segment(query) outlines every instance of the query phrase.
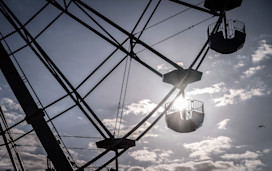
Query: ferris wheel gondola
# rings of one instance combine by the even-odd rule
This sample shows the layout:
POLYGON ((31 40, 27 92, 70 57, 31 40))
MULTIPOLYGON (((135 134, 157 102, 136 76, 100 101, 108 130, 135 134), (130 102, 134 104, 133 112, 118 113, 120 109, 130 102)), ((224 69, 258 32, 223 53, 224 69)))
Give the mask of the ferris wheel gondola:
POLYGON ((209 25, 208 28, 209 45, 211 49, 215 50, 217 52, 224 54, 229 54, 237 51, 244 46, 245 38, 246 38, 245 25, 243 22, 236 20, 230 19, 226 20, 226 12, 224 11, 228 11, 240 6, 242 2, 242 0, 224 0, 220 1, 216 0, 206 0, 204 4, 204 6, 212 11, 220 11, 220 12, 222 19, 220 25, 218 25, 215 23, 209 25))
MULTIPOLYGON (((167 127, 176 132, 181 133, 187 133, 195 131, 202 126, 204 119, 205 114, 204 113, 204 103, 200 101, 196 100, 185 100, 187 101, 183 101, 183 103, 187 103, 186 107, 183 109, 179 110, 177 106, 173 106, 167 111, 165 119, 167 124, 167 127)), ((169 104, 166 104, 166 108, 167 106, 169 104)))
POLYGON ((246 35, 245 30, 245 26, 243 22, 236 20, 226 20, 226 23, 221 23, 220 27, 216 33, 213 33, 210 31, 214 29, 215 23, 211 24, 208 28, 209 44, 210 48, 216 51, 217 52, 224 54, 229 54, 237 51, 243 47, 245 41, 246 35))

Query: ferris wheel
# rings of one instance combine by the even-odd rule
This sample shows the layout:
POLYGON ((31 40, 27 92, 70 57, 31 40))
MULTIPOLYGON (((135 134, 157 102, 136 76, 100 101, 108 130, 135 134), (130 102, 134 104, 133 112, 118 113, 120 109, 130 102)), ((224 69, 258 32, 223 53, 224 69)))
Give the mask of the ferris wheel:
POLYGON ((241 6, 242 0, 206 0, 195 5, 178 0, 170 0, 173 4, 182 5, 188 8, 176 14, 166 18, 152 25, 149 24, 162 2, 161 0, 155 1, 149 0, 131 31, 125 29, 101 13, 86 2, 79 0, 64 1, 49 0, 31 17, 23 24, 4 0, 0 0, 0 10, 2 14, 15 30, 1 36, 0 57, 0 68, 27 117, 13 125, 8 125, 3 111, 0 111, 2 120, 0 128, 4 142, 1 146, 6 146, 14 170, 26 170, 15 143, 22 138, 34 132, 40 141, 48 157, 48 170, 83 170, 113 152, 114 156, 108 156, 108 160, 94 169, 101 170, 114 161, 118 171, 118 157, 134 146, 161 118, 165 117, 167 127, 175 132, 184 133, 195 131, 201 127, 205 119, 204 103, 197 100, 188 100, 181 103, 186 103, 186 108, 180 109, 175 103, 180 96, 185 96, 185 90, 188 85, 201 80, 202 73, 199 69, 210 49, 223 54, 230 54, 242 48, 246 37, 244 22, 234 19, 227 19, 226 12, 241 6), (54 61, 52 57, 37 40, 47 30, 63 15, 66 16, 112 46, 114 50, 100 63, 75 86, 72 82, 54 61), (170 84, 172 88, 148 114, 122 136, 118 134, 120 130, 127 94, 130 72, 133 60, 161 79, 161 84, 170 84), (92 126, 101 138, 95 142, 97 148, 103 151, 95 156, 90 156, 90 160, 82 164, 77 163, 71 154, 56 126, 53 121, 76 107, 78 110, 92 126), (193 60, 188 68, 183 68, 166 55, 157 50, 153 46, 207 21, 214 17, 218 17, 217 22, 209 25, 207 29, 207 39, 199 52, 193 60), (66 94, 59 97, 46 105, 43 104, 20 64, 14 55, 25 48, 29 48, 66 94), (125 65, 121 83, 121 90, 116 111, 114 130, 110 130, 101 119, 101 114, 92 108, 90 102, 86 100, 93 92, 119 68, 121 64, 125 65), (209 18, 188 27, 169 37, 151 45, 142 40, 143 32, 184 12, 189 9, 196 10, 210 14, 209 18), (58 10, 59 14, 34 36, 27 26, 47 8, 53 7, 58 10), (173 70, 163 74, 153 67, 140 56, 142 51, 136 51, 137 46, 143 47, 147 51, 174 68, 173 70), (88 83, 111 59, 115 54, 121 52, 124 56, 104 74, 101 79, 97 80, 91 89, 83 94, 79 89, 88 83), (11 130, 25 121, 34 128, 16 138, 12 138, 11 130), (25 44, 14 50, 5 40, 16 33, 24 40, 25 44), (53 116, 49 114, 48 109, 66 100, 71 99, 71 105, 53 116), (156 114, 161 107, 165 107, 144 130, 134 138, 130 138, 135 132, 156 114), (109 26, 117 30, 118 34, 112 34, 108 27, 109 26), (82 18, 77 15, 78 10, 85 14, 82 18), (12 150, 15 150, 17 160, 15 160, 12 150), (123 41, 119 41, 119 37, 125 37, 123 41), (147 14, 148 9, 152 12, 147 14), (145 23, 140 26, 139 22, 145 23), (140 31, 136 32, 141 27, 140 31))

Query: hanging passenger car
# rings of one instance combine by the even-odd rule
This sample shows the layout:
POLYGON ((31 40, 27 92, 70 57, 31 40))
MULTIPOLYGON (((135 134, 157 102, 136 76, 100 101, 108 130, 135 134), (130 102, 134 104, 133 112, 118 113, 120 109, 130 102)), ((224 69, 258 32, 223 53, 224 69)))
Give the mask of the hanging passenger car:
MULTIPOLYGON (((174 105, 170 107, 170 108, 166 113, 165 119, 167 124, 167 127, 171 129, 176 132, 183 133, 187 133, 192 132, 196 130, 201 127, 204 120, 204 103, 200 101, 194 100, 187 100, 187 108, 180 110, 179 110, 177 106, 174 105)), ((168 105, 170 104, 166 104, 166 108, 168 105)))
POLYGON ((235 20, 226 20, 226 23, 222 22, 217 32, 213 33, 212 32, 213 28, 215 27, 216 23, 211 24, 208 28, 209 44, 210 48, 216 51, 217 52, 224 54, 229 54, 237 51, 238 50, 243 47, 245 40, 246 36, 245 29, 245 25, 241 21, 235 20))

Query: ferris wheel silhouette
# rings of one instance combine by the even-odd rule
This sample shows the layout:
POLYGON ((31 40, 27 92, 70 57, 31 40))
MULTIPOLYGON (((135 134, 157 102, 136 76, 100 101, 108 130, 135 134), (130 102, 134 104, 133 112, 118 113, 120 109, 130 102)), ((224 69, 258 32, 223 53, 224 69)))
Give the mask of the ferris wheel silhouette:
MULTIPOLYGON (((203 74, 198 70, 210 49, 223 54, 230 54, 242 48, 246 38, 245 25, 240 21, 226 18, 226 12, 240 6, 243 0, 205 0, 204 7, 201 6, 203 2, 194 5, 178 0, 169 0, 173 3, 189 7, 185 10, 164 19, 150 26, 150 21, 160 5, 161 0, 154 2, 156 5, 152 8, 151 4, 152 0, 148 1, 133 29, 129 32, 102 14, 86 3, 80 0, 62 1, 48 0, 28 21, 23 24, 3 0, 0 0, 0 10, 2 14, 8 21, 15 30, 1 37, 0 56, 0 68, 27 117, 11 126, 7 124, 3 111, 1 109, 1 132, 5 143, 0 145, 7 147, 14 170, 18 170, 15 160, 10 151, 13 150, 18 151, 16 148, 16 142, 27 135, 35 132, 48 156, 48 170, 52 169, 51 162, 56 170, 83 170, 85 169, 112 151, 116 154, 109 160, 95 169, 99 171, 115 160, 116 170, 118 170, 118 157, 136 145, 136 141, 140 140, 164 115, 167 127, 176 132, 183 133, 195 131, 203 124, 205 114, 204 109, 204 103, 197 100, 188 100, 186 109, 178 110, 173 104, 181 96, 185 96, 185 90, 187 85, 201 80, 203 74), (37 42, 37 38, 43 34, 46 30, 64 14, 95 34, 115 48, 103 61, 99 64, 75 87, 48 54, 41 45, 37 42), (146 68, 157 76, 161 78, 162 82, 172 85, 172 89, 161 100, 145 117, 123 136, 119 136, 120 126, 122 121, 132 59, 146 68), (57 118, 58 118, 77 106, 85 117, 93 126, 102 138, 96 142, 96 147, 104 150, 100 153, 82 165, 79 165, 70 153, 68 148, 62 139, 64 136, 59 134, 56 127, 52 121, 57 118), (207 30, 208 33, 206 41, 188 68, 184 68, 179 65, 168 57, 152 47, 198 25, 214 17, 218 17, 217 22, 210 25, 207 30), (15 57, 15 54, 26 47, 30 48, 39 60, 55 79, 65 92, 64 95, 44 106, 36 93, 24 71, 15 57), (100 114, 95 111, 85 99, 124 62, 126 62, 121 86, 121 90, 115 124, 113 131, 110 131, 100 118, 100 114), (150 45, 141 40, 144 31, 180 14, 189 9, 195 9, 211 15, 212 16, 187 28, 154 44, 150 45), (50 6, 54 7, 61 12, 45 27, 34 37, 26 27, 44 10, 50 6), (87 93, 83 94, 78 91, 94 74, 100 71, 102 66, 109 62, 113 55, 118 52, 122 52, 126 55, 114 65, 87 93), (175 69, 165 74, 163 74, 142 59, 139 54, 144 50, 135 52, 135 46, 142 46, 145 50, 150 52, 168 64, 175 68, 175 69), (52 117, 47 112, 48 108, 57 104, 67 98, 70 98, 74 104, 52 117), (16 33, 25 41, 25 45, 12 51, 5 39, 16 33), (9 131, 26 121, 33 129, 14 139, 9 131), (157 115, 155 120, 149 125, 134 139, 129 137, 152 117, 164 105, 164 110, 157 115), (100 23, 102 21, 119 31, 119 33, 126 37, 124 41, 120 42, 117 40, 116 35, 111 34, 109 30, 100 23), (90 24, 73 13, 69 8, 72 4, 85 14, 94 24, 90 24), (139 25, 147 14, 147 9, 152 9, 151 13, 148 17, 140 32, 135 32, 139 25), (126 44, 129 48, 125 49, 126 44), (174 98, 169 98, 174 95, 174 98)), ((19 153, 16 152, 20 170, 26 170, 20 157, 19 153)))

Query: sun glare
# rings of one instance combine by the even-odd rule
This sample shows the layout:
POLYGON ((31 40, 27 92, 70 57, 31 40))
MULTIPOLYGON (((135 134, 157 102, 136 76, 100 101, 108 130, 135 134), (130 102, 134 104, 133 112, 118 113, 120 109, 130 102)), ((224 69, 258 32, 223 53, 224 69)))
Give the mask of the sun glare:
POLYGON ((173 105, 173 108, 179 111, 182 111, 187 109, 188 103, 186 99, 184 99, 181 95, 180 97, 176 99, 173 105))

